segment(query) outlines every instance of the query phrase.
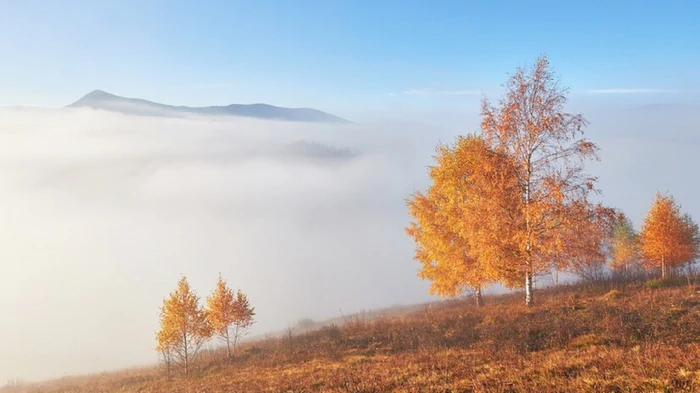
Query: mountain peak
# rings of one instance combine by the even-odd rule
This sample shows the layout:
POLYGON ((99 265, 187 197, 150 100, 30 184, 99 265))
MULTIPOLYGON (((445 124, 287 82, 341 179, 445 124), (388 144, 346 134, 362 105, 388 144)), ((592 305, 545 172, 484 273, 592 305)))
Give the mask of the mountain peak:
POLYGON ((136 98, 126 98, 115 95, 102 90, 94 90, 68 106, 73 108, 84 107, 121 113, 135 115, 160 116, 181 116, 185 114, 213 115, 218 116, 238 116, 274 120, 308 122, 341 123, 350 123, 349 121, 319 110, 307 108, 287 108, 261 103, 247 105, 243 104, 233 104, 225 106, 192 107, 167 105, 136 98))
POLYGON ((107 92, 103 90, 94 90, 84 96, 83 99, 86 98, 99 98, 114 97, 118 97, 113 94, 107 92))
POLYGON ((96 102, 112 99, 117 99, 122 98, 102 90, 98 90, 94 90, 85 95, 67 107, 93 107, 96 102))
POLYGON ((103 90, 97 89, 96 89, 87 94, 87 96, 102 95, 112 95, 103 90))

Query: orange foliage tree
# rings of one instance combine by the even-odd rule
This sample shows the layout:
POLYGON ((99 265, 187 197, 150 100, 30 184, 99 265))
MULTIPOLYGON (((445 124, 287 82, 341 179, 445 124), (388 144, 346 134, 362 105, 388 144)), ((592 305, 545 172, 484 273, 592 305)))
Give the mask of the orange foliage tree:
POLYGON ((610 211, 589 201, 596 179, 584 173, 584 164, 587 159, 597 159, 597 146, 584 138, 582 130, 587 123, 581 115, 564 112, 567 90, 560 87, 545 56, 539 58, 532 69, 519 68, 506 84, 507 92, 496 107, 483 99, 480 138, 472 137, 458 140, 454 148, 440 147, 436 158, 437 164, 431 168, 432 186, 425 195, 417 193, 409 203, 410 214, 416 219, 407 230, 418 244, 416 258, 424 265, 420 275, 433 281, 432 291, 450 293, 461 286, 477 287, 489 282, 503 282, 511 286, 516 275, 525 287, 527 306, 533 302, 533 275, 555 269, 566 269, 603 263, 601 252, 606 233, 604 224, 609 221, 610 211))
POLYGON ((615 210, 598 205, 592 206, 586 203, 577 203, 567 209, 569 216, 562 226, 553 231, 555 254, 554 265, 559 269, 573 273, 583 280, 591 282, 603 279, 605 275, 605 266, 609 255, 611 235, 616 222, 617 216, 615 210))
POLYGON ((187 374, 201 347, 212 335, 211 327, 206 318, 204 310, 199 305, 199 298, 189 285, 184 276, 179 280, 177 289, 164 300, 160 312, 160 329, 156 334, 157 348, 170 371, 171 364, 180 364, 184 369, 184 373, 187 374))
POLYGON ((680 207, 671 196, 667 196, 657 192, 651 207, 645 218, 640 236, 641 250, 647 267, 660 269, 662 279, 667 277, 668 268, 677 268, 694 261, 699 256, 700 238, 697 225, 689 215, 680 213, 680 207))
POLYGON ((254 307, 251 307, 248 297, 240 289, 236 293, 236 298, 234 302, 234 316, 232 333, 233 343, 233 355, 235 355, 236 346, 241 338, 247 334, 254 323, 255 311, 254 307))
MULTIPOLYGON (((582 115, 567 113, 564 109, 567 99, 567 89, 560 87, 546 57, 542 55, 531 68, 519 68, 506 83, 506 94, 495 107, 485 98, 482 103, 481 134, 493 149, 510 157, 514 164, 515 174, 522 198, 518 220, 512 228, 500 229, 509 234, 508 242, 516 261, 512 267, 520 272, 524 280, 527 306, 532 303, 533 294, 532 279, 535 274, 549 270, 554 266, 568 265, 573 258, 590 258, 590 253, 600 249, 601 231, 595 229, 597 212, 601 207, 594 205, 587 199, 594 189, 596 179, 584 173, 584 162, 589 159, 597 159, 597 146, 583 137, 583 128, 588 124, 582 115), (578 233, 585 234, 589 239, 581 239, 578 233)), ((508 209, 500 214, 512 214, 508 209)))
POLYGON ((471 135, 458 138, 453 146, 442 145, 437 147, 436 164, 430 168, 431 186, 426 193, 416 192, 408 201, 409 213, 413 220, 406 229, 407 234, 416 242, 416 259, 423 265, 418 276, 431 281, 430 292, 441 296, 455 296, 469 289, 475 290, 477 306, 483 304, 481 288, 497 280, 512 283, 512 274, 499 262, 508 257, 507 251, 497 245, 500 241, 493 229, 501 224, 497 218, 511 219, 503 216, 488 217, 491 211, 502 206, 517 206, 520 200, 516 185, 507 171, 509 164, 507 157, 490 150, 482 138, 471 135))
POLYGON ((247 296, 240 291, 234 293, 227 285, 223 278, 219 275, 217 286, 207 300, 206 316, 215 334, 216 334, 226 342, 227 348, 227 354, 230 358, 235 352, 235 348, 239 339, 253 323, 254 311, 250 306, 247 296))
POLYGON ((225 341, 227 348, 227 355, 231 358, 231 329, 236 317, 236 305, 234 293, 227 285, 224 279, 219 275, 217 285, 211 294, 207 299, 206 316, 215 334, 225 341))

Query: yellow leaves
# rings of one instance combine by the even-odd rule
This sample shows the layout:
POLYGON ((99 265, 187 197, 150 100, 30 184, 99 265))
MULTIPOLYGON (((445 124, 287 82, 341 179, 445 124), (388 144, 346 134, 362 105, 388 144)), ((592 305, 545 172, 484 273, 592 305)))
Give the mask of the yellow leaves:
POLYGON ((168 364, 173 360, 182 365, 187 373, 187 369, 201 347, 212 335, 211 327, 206 318, 205 312, 199 305, 199 298, 189 285, 184 276, 179 280, 177 289, 173 292, 163 302, 160 313, 160 324, 161 328, 156 335, 157 344, 156 348, 166 360, 168 364))
POLYGON ((229 288, 220 274, 216 286, 208 298, 206 308, 199 307, 199 298, 189 285, 185 277, 180 278, 176 291, 172 292, 168 298, 164 299, 160 314, 160 329, 156 335, 157 344, 156 349, 168 365, 173 361, 179 363, 185 367, 185 371, 196 355, 201 346, 215 334, 225 339, 231 355, 231 350, 228 342, 233 339, 234 347, 237 339, 253 324, 254 310, 250 305, 247 297, 240 289, 235 293, 229 288), (232 333, 231 328, 236 328, 232 333))
POLYGON ((236 298, 234 302, 234 325, 238 327, 238 329, 246 329, 251 326, 254 322, 254 318, 255 314, 254 308, 250 306, 249 300, 247 296, 240 289, 236 293, 236 298))
POLYGON ((641 251, 647 266, 661 269, 661 275, 665 278, 668 268, 679 267, 694 260, 698 256, 700 244, 697 225, 690 216, 681 214, 680 208, 672 197, 657 193, 651 207, 644 221, 640 235, 641 251))
POLYGON ((520 200, 513 183, 508 182, 512 177, 503 177, 509 165, 505 156, 489 150, 482 138, 471 135, 458 138, 452 146, 439 145, 435 159, 436 165, 430 168, 430 177, 434 182, 426 194, 416 193, 408 202, 409 212, 414 220, 405 231, 416 241, 416 259, 423 264, 419 276, 432 282, 431 293, 446 296, 456 296, 466 289, 484 286, 489 282, 503 279, 501 271, 493 263, 503 257, 494 248, 486 245, 498 242, 487 223, 490 210, 502 205, 518 204, 520 200))
POLYGON ((236 317, 236 305, 233 291, 227 287, 226 283, 220 275, 217 284, 211 295, 207 298, 206 317, 215 333, 219 335, 226 335, 229 327, 232 325, 236 317))
POLYGON ((235 294, 227 285, 220 274, 216 287, 207 299, 206 317, 214 332, 217 335, 226 342, 228 355, 232 356, 231 345, 231 341, 235 345, 238 339, 253 322, 253 318, 255 314, 254 309, 250 305, 247 297, 242 291, 238 290, 235 294))

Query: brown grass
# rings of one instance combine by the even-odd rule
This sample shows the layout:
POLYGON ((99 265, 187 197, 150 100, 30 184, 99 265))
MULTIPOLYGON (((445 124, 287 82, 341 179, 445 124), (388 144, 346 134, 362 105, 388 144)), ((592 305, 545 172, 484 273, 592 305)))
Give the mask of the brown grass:
POLYGON ((435 303, 401 316, 369 318, 351 318, 342 326, 333 325, 302 334, 268 339, 246 345, 234 362, 221 360, 221 353, 209 353, 200 360, 200 370, 189 376, 169 379, 157 368, 133 370, 111 374, 65 379, 34 386, 16 387, 8 391, 25 393, 142 392, 700 392, 700 287, 686 285, 651 287, 641 284, 615 285, 608 283, 594 286, 579 286, 538 292, 537 305, 529 309, 522 305, 520 296, 510 295, 488 298, 486 308, 478 309, 464 300, 435 303))

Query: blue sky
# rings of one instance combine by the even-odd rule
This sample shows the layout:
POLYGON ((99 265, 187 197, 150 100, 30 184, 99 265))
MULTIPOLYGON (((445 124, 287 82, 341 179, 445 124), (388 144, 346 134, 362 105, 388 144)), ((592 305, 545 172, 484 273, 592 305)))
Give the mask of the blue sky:
POLYGON ((696 1, 639 2, 615 1, 482 1, 187 1, 100 1, 0 0, 0 105, 29 105, 62 106, 95 89, 174 104, 198 105, 264 102, 286 106, 311 106, 341 114, 401 107, 445 107, 476 98, 483 92, 495 92, 515 66, 533 61, 540 53, 547 53, 564 83, 572 88, 572 94, 642 96, 650 100, 680 101, 697 96, 700 84, 700 5, 696 1))

